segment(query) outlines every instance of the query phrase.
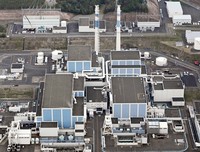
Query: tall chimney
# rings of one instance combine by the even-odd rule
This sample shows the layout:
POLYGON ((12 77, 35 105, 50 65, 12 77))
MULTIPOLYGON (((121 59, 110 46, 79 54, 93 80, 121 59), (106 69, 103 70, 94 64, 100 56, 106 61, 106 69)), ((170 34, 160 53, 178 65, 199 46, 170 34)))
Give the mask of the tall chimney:
POLYGON ((117 32, 116 35, 116 51, 121 51, 121 9, 119 4, 117 7, 117 17, 116 32, 117 32))
POLYGON ((99 5, 95 5, 95 49, 96 55, 98 55, 99 49, 100 48, 99 45, 100 44, 99 41, 99 5))

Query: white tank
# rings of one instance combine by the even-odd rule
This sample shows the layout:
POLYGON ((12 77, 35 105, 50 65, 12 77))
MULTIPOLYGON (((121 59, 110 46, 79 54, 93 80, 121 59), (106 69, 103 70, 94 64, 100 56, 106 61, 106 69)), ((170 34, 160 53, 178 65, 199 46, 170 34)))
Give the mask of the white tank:
POLYGON ((167 58, 163 57, 157 57, 156 60, 156 65, 159 66, 166 66, 167 64, 167 58))
POLYGON ((148 52, 144 52, 144 58, 147 59, 150 57, 150 53, 148 52))
POLYGON ((200 50, 200 37, 196 37, 194 40, 194 49, 196 50, 200 50))
POLYGON ((57 60, 62 58, 63 56, 63 52, 60 50, 54 50, 52 53, 52 60, 57 61, 57 60))
POLYGON ((67 23, 66 21, 61 21, 61 27, 66 27, 67 23))

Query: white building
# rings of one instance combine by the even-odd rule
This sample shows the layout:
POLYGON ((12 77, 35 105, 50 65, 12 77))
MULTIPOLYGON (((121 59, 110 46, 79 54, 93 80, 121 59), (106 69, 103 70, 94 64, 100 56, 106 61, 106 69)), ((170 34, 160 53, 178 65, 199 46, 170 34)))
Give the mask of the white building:
POLYGON ((175 27, 177 25, 187 24, 191 24, 192 20, 191 15, 173 15, 172 20, 172 21, 175 27))
POLYGON ((184 96, 184 87, 180 78, 166 78, 162 77, 158 76, 160 77, 154 77, 153 80, 153 88, 152 95, 154 98, 154 102, 171 102, 172 104, 172 106, 183 106, 185 105, 184 96))
POLYGON ((153 31, 156 29, 154 28, 159 28, 160 26, 160 21, 139 21, 138 20, 137 25, 139 29, 139 30, 144 31, 150 30, 153 31))
MULTIPOLYGON (((79 19, 79 29, 78 27, 79 32, 95 32, 95 25, 94 25, 95 23, 92 19, 91 21, 89 17, 82 17, 80 18, 79 19)), ((102 33, 102 32, 106 32, 106 23, 103 19, 103 21, 99 21, 99 32, 102 33)))
POLYGON ((58 137, 58 132, 59 128, 58 127, 57 122, 41 122, 41 127, 39 129, 40 137, 58 137))
POLYGON ((20 121, 12 121, 10 131, 9 129, 8 136, 8 144, 10 145, 14 144, 25 145, 29 145, 31 140, 31 129, 20 129, 20 121))
POLYGON ((20 63, 12 63, 11 66, 11 73, 23 73, 24 69, 24 64, 20 63))
POLYGON ((41 27, 48 28, 53 28, 55 26, 59 27, 60 25, 60 16, 58 15, 24 15, 23 18, 23 29, 37 29, 41 27))
POLYGON ((186 30, 185 32, 185 36, 187 43, 191 44, 194 43, 195 39, 195 38, 200 37, 200 31, 196 31, 186 30))
POLYGON ((180 2, 176 2, 168 1, 166 2, 166 6, 169 18, 171 18, 175 15, 183 15, 183 12, 182 7, 180 2))

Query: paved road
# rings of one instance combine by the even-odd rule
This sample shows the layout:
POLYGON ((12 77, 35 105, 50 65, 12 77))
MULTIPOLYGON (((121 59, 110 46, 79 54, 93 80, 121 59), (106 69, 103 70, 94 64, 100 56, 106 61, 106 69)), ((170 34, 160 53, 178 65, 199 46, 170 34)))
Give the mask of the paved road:
POLYGON ((102 152, 101 143, 101 129, 103 126, 103 124, 104 116, 95 114, 94 117, 93 121, 94 125, 94 139, 95 141, 93 147, 94 145, 95 152, 102 152))

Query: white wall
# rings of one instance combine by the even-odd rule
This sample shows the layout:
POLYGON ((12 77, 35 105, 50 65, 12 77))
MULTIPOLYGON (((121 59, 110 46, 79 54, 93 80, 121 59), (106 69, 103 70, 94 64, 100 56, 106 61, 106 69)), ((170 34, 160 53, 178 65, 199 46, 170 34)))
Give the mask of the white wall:
POLYGON ((93 28, 89 28, 89 26, 79 26, 79 32, 94 32, 96 30, 93 28))
POLYGON ((57 30, 53 29, 52 33, 67 33, 67 29, 63 30, 65 29, 59 30, 57 30))
POLYGON ((58 136, 58 132, 59 128, 39 128, 41 138, 42 137, 54 137, 58 136))
POLYGON ((155 102, 170 101, 170 102, 172 101, 172 97, 180 97, 184 98, 184 89, 167 89, 163 90, 155 90, 153 91, 154 99, 155 102))
POLYGON ((23 73, 24 68, 11 68, 11 73, 23 73))
POLYGON ((53 16, 46 16, 48 15, 44 16, 44 15, 42 16, 38 15, 37 17, 36 15, 34 16, 35 15, 31 16, 31 15, 29 16, 25 15, 27 16, 23 16, 23 27, 24 29, 37 28, 43 26, 46 28, 53 28, 53 26, 58 26, 59 28, 60 24, 60 16, 55 15, 53 16))
POLYGON ((174 25, 176 25, 189 24, 191 24, 191 18, 180 18, 182 17, 178 18, 174 18, 173 16, 172 21, 174 25))

